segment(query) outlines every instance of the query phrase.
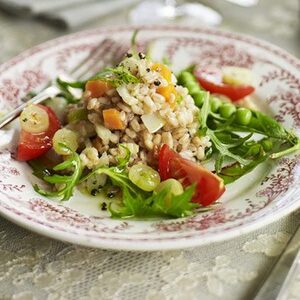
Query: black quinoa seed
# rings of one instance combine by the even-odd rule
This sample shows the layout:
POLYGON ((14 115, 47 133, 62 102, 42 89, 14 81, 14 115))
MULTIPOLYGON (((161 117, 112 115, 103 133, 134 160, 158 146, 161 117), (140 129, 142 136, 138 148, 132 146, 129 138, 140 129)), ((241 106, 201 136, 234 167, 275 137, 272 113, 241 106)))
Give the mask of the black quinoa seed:
POLYGON ((131 53, 127 53, 126 56, 128 58, 132 57, 134 55, 131 53))
POLYGON ((158 80, 155 80, 154 83, 154 85, 158 86, 162 83, 158 80))
POLYGON ((94 196, 96 196, 98 191, 97 189, 92 189, 91 191, 91 195, 94 196))
POLYGON ((101 205, 101 210, 106 211, 107 210, 107 206, 106 202, 103 202, 101 205))
POLYGON ((146 71, 149 72, 150 72, 150 68, 146 68, 146 71))
POLYGON ((142 53, 140 52, 139 51, 138 55, 140 59, 145 59, 146 56, 142 53))
POLYGON ((110 198, 116 197, 115 196, 115 192, 110 191, 107 193, 107 197, 110 198))

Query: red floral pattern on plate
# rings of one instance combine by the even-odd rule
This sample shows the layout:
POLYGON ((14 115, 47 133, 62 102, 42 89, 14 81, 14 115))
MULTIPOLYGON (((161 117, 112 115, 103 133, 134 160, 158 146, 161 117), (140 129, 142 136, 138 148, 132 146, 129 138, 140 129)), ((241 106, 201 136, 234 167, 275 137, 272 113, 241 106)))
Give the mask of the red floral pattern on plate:
MULTIPOLYGON (((1 174, 0 191, 0 213, 23 226, 55 238, 90 246, 120 249, 136 249, 147 250, 189 247, 231 237, 272 221, 298 207, 299 182, 298 175, 299 156, 292 156, 284 159, 270 169, 268 176, 262 180, 261 185, 256 185, 254 193, 246 193, 233 201, 226 201, 216 210, 177 220, 149 221, 113 220, 103 217, 95 217, 92 211, 90 216, 47 199, 38 198, 32 189, 28 167, 11 159, 9 153, 1 152, 0 157, 0 170, 1 174)), ((158 27, 143 27, 141 34, 141 48, 147 41, 156 40, 158 36, 168 36, 167 40, 157 41, 158 46, 165 50, 161 54, 168 53, 174 65, 181 61, 192 62, 201 60, 202 64, 235 65, 250 67, 259 72, 262 79, 257 91, 257 96, 268 94, 268 100, 279 120, 290 126, 300 127, 298 109, 300 102, 299 94, 300 62, 280 49, 247 37, 211 29, 200 29, 184 27, 156 26, 158 27)), ((61 38, 33 48, 0 67, 0 107, 13 106, 31 89, 36 89, 44 85, 62 69, 75 65, 78 60, 86 56, 90 50, 102 40, 108 37, 122 43, 118 53, 124 52, 134 27, 97 29, 61 38)))
MULTIPOLYGON (((173 58, 177 51, 184 49, 186 51, 191 51, 193 55, 192 56, 192 63, 199 64, 204 67, 209 65, 213 65, 218 67, 227 66, 236 66, 248 68, 251 68, 256 61, 257 63, 257 58, 253 57, 250 53, 248 53, 243 49, 238 49, 235 44, 225 43, 220 44, 217 40, 215 41, 205 38, 201 39, 197 38, 178 38, 171 41, 166 51, 166 52, 171 59, 173 58)), ((267 61, 264 59, 259 59, 262 61, 267 61)))

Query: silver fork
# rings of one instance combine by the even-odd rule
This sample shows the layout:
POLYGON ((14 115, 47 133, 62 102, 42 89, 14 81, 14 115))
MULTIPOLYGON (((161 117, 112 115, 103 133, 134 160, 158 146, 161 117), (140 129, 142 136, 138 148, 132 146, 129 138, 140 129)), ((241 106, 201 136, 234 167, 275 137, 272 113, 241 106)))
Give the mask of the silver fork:
MULTIPOLYGON (((89 78, 99 71, 106 63, 118 61, 121 57, 123 46, 120 44, 110 39, 104 39, 90 52, 88 56, 84 59, 70 71, 66 74, 61 74, 57 77, 63 77, 68 78, 71 80, 84 80, 89 78)), ((14 109, 3 117, 0 121, 0 129, 18 117, 25 107, 30 104, 36 104, 40 103, 49 98, 54 97, 61 93, 61 91, 56 84, 51 80, 47 87, 32 98, 26 102, 14 109)))

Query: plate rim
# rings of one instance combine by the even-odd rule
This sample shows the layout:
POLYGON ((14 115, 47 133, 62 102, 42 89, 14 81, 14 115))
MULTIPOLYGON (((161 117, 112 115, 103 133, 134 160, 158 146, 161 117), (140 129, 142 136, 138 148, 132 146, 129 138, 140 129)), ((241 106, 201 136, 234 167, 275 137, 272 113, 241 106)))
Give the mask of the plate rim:
MULTIPOLYGON (((169 250, 180 249, 206 245, 209 243, 214 243, 227 240, 235 237, 239 235, 245 234, 274 222, 290 213, 300 207, 300 201, 296 201, 274 215, 270 214, 264 215, 259 221, 255 219, 244 224, 240 227, 236 225, 225 232, 220 232, 203 237, 200 230, 199 235, 194 234, 190 237, 179 237, 173 240, 167 240, 163 241, 147 239, 137 239, 135 243, 132 240, 107 238, 95 239, 95 238, 82 235, 78 235, 60 230, 51 228, 45 224, 34 221, 27 218, 18 218, 18 214, 0 206, 0 215, 18 225, 24 228, 42 235, 58 240, 79 245, 105 249, 123 250, 146 251, 169 250)), ((132 25, 120 26, 102 26, 98 28, 85 30, 70 34, 46 41, 20 53, 0 66, 0 73, 7 71, 11 67, 39 52, 52 45, 59 43, 63 44, 70 40, 87 35, 91 35, 99 33, 104 34, 109 31, 116 32, 133 30, 137 29, 146 30, 160 30, 196 32, 210 35, 211 34, 251 44, 269 51, 282 58, 296 68, 300 68, 300 60, 283 49, 266 41, 244 34, 238 33, 216 28, 175 25, 150 25, 136 26, 132 25)))

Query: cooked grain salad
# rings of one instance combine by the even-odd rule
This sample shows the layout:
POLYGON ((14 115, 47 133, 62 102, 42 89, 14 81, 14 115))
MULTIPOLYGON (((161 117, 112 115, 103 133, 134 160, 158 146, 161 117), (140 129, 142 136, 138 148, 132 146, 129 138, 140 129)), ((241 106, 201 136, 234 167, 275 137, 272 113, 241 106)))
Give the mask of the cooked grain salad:
POLYGON ((44 187, 34 184, 34 188, 40 195, 65 201, 71 198, 76 187, 83 193, 88 193, 94 197, 106 197, 98 209, 107 210, 113 218, 182 217, 211 208, 225 191, 225 185, 232 183, 253 170, 257 165, 269 159, 276 159, 299 149, 299 139, 272 118, 258 111, 246 107, 245 103, 249 103, 249 95, 255 91, 254 76, 250 70, 237 67, 208 67, 202 68, 201 64, 191 66, 176 75, 172 71, 172 67, 155 61, 132 48, 117 66, 105 68, 85 82, 67 82, 57 78, 57 84, 61 90, 61 95, 42 104, 27 106, 20 116, 21 130, 16 159, 28 162, 32 167, 35 175, 44 181, 44 187), (206 169, 207 160, 214 163, 213 169, 206 169), (80 98, 75 97, 74 89, 78 89, 82 92, 80 98))
MULTIPOLYGON (((137 79, 135 83, 122 84, 116 87, 106 86, 99 92, 95 82, 88 83, 86 87, 81 105, 87 112, 87 121, 80 125, 79 139, 85 144, 86 148, 81 152, 80 157, 83 165, 90 169, 97 166, 102 155, 107 156, 110 165, 116 164, 116 158, 120 151, 120 142, 131 151, 130 165, 141 162, 155 166, 155 160, 153 153, 157 152, 162 144, 166 144, 185 158, 195 160, 203 160, 205 156, 205 150, 212 145, 206 135, 201 136, 197 134, 199 127, 199 109, 195 104, 187 89, 177 84, 176 78, 171 72, 169 68, 162 64, 152 62, 143 58, 130 56, 122 61, 119 68, 127 70, 137 79), (85 125, 89 126, 93 123, 93 132, 89 131, 85 125), (99 158, 98 153, 102 154, 99 158)), ((79 124, 68 124, 67 128, 73 130, 77 128, 79 124)), ((70 107, 70 112, 77 109, 78 105, 70 107)))

